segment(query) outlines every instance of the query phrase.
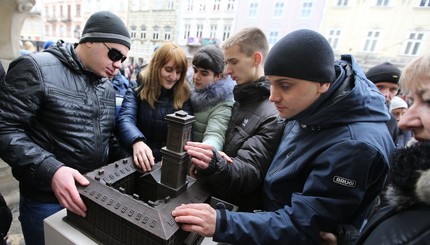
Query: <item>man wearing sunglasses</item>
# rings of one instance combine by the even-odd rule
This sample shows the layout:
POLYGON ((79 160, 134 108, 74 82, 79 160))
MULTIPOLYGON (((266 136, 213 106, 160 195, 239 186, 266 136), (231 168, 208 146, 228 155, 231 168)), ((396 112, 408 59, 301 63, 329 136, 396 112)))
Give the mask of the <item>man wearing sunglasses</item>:
POLYGON ((0 83, 0 157, 11 166, 14 177, 19 181, 20 193, 20 219, 26 245, 44 244, 43 219, 64 208, 82 216, 86 216, 86 207, 79 195, 75 185, 87 185, 88 181, 82 174, 125 156, 118 146, 113 134, 115 111, 115 91, 107 78, 120 68, 128 53, 131 41, 129 33, 124 23, 119 17, 108 11, 102 11, 93 14, 87 21, 78 44, 68 44, 60 40, 52 47, 42 52, 19 57, 10 64, 5 80, 0 83))

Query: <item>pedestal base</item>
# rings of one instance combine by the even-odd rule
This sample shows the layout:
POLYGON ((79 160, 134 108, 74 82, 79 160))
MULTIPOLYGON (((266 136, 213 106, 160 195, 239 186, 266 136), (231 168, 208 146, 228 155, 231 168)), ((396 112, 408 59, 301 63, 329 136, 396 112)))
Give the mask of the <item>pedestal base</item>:
MULTIPOLYGON (((66 215, 66 209, 64 209, 47 218, 44 221, 45 245, 59 245, 57 244, 66 245, 74 245, 78 244, 93 245, 97 245, 97 243, 77 229, 62 220, 66 215)), ((217 245, 217 243, 212 241, 212 238, 205 238, 201 244, 202 245, 217 245)))

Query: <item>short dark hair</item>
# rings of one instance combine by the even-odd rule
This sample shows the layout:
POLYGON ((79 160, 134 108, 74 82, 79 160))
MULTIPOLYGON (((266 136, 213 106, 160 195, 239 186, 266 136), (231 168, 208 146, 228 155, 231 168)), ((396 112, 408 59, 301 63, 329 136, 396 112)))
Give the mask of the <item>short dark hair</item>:
POLYGON ((224 57, 222 52, 221 49, 213 45, 209 45, 201 48, 196 52, 193 58, 192 62, 193 66, 194 66, 213 71, 216 75, 222 73, 223 73, 224 67, 224 57))

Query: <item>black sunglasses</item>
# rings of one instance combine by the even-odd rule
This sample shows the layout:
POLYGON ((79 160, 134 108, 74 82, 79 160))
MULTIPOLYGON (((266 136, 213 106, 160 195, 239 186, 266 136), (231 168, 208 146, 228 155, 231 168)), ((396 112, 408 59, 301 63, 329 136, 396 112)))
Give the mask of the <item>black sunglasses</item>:
POLYGON ((117 49, 108 47, 105 43, 103 43, 109 51, 108 52, 108 56, 111 61, 115 62, 121 60, 121 64, 122 63, 128 58, 125 56, 118 50, 117 49))

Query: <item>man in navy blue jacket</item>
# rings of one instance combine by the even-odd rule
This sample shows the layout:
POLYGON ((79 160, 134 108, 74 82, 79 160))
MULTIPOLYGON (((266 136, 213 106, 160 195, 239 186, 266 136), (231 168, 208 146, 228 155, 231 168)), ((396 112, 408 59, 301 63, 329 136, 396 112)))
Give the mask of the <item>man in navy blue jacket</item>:
POLYGON ((230 212, 221 207, 216 210, 205 204, 191 204, 179 206, 172 213, 176 221, 182 225, 182 229, 196 232, 204 236, 213 236, 214 241, 236 244, 280 244, 307 244, 320 243, 320 231, 336 232, 340 225, 350 225, 360 227, 368 212, 374 199, 383 188, 389 166, 389 156, 395 147, 385 124, 389 118, 384 99, 373 84, 368 80, 351 55, 345 55, 335 63, 333 51, 325 38, 318 33, 310 30, 298 30, 287 35, 274 45, 267 57, 264 69, 271 86, 270 100, 275 104, 280 116, 286 120, 286 125, 281 143, 264 180, 262 196, 264 211, 255 213, 230 212))

